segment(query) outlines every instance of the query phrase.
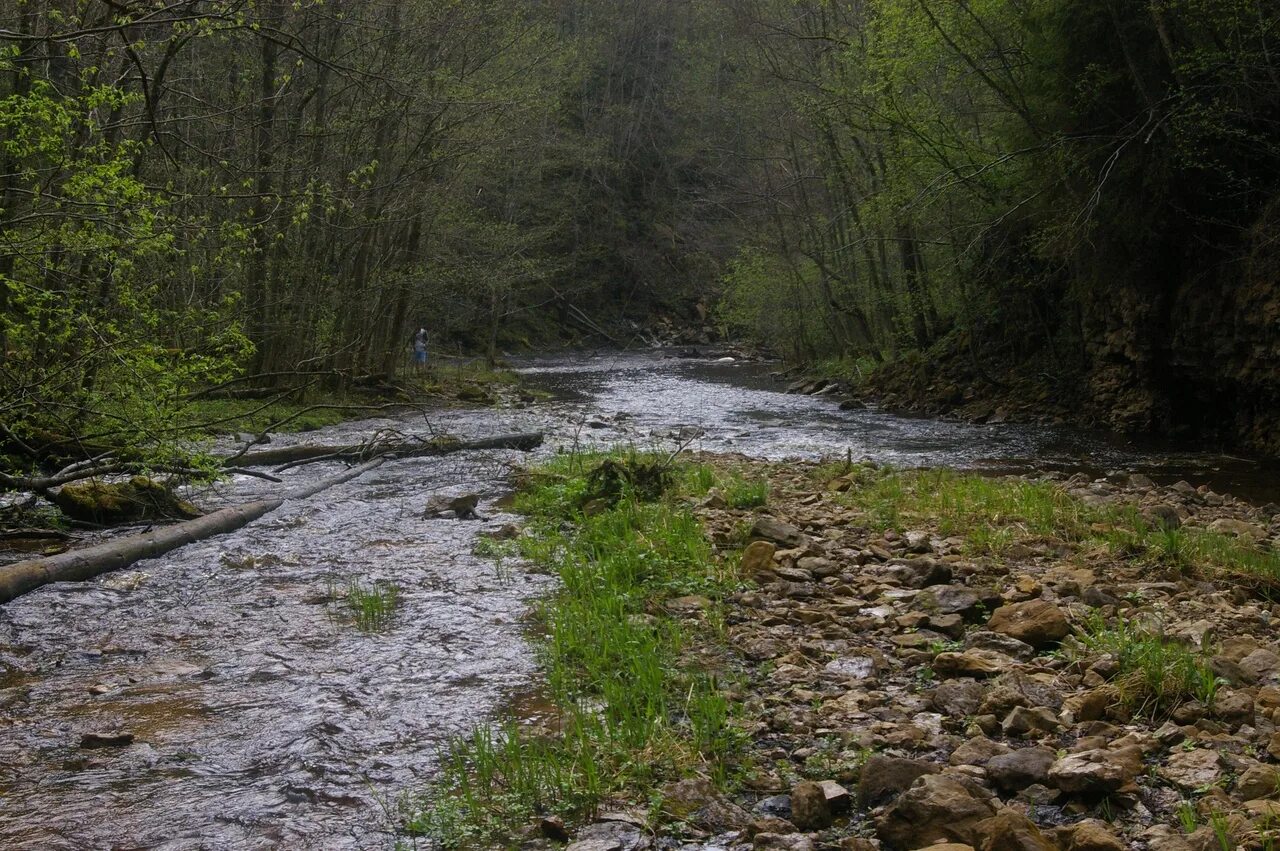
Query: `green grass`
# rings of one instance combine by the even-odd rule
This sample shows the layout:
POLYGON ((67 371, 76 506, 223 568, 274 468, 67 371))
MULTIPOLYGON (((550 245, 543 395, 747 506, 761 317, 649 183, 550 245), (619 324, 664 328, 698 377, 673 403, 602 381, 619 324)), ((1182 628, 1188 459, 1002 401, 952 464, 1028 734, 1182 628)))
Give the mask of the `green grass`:
POLYGON ((760 507, 767 504, 769 492, 769 482, 766 478, 747 479, 735 476, 726 483, 724 494, 726 501, 730 508, 741 509, 760 507))
MULTIPOLYGON (((1280 552, 1236 536, 1188 527, 1170 530, 1147 523, 1135 507, 1123 505, 1092 507, 1051 483, 1009 477, 997 478, 946 470, 896 471, 854 465, 856 485, 839 497, 845 504, 862 512, 874 529, 900 531, 934 525, 942 535, 963 537, 971 554, 999 554, 1019 540, 1053 539, 1071 544, 1104 547, 1114 555, 1206 577, 1220 576, 1242 582, 1266 596, 1280 595, 1280 552)), ((839 477, 851 468, 836 462, 817 467, 812 474, 823 482, 839 477)))
POLYGON ((399 589, 394 583, 378 582, 366 586, 358 580, 352 580, 348 585, 343 598, 348 612, 360 630, 368 632, 375 632, 387 628, 392 621, 399 601, 399 589))
POLYGON ((973 549, 980 552, 998 550, 1020 536, 1055 536, 1078 541, 1087 536, 1090 524, 1102 518, 1100 514, 1049 483, 965 474, 945 469, 900 472, 883 471, 843 495, 846 503, 867 512, 876 528, 901 532, 920 522, 933 520, 942 536, 965 536, 973 549))
POLYGON ((1197 700, 1211 708, 1222 682, 1209 667, 1210 652, 1205 648, 1197 649, 1124 619, 1109 622, 1095 612, 1083 626, 1080 641, 1091 653, 1111 655, 1119 670, 1113 679, 1123 704, 1136 714, 1155 718, 1165 717, 1186 701, 1197 700))
POLYGON ((732 708, 714 675, 684 666, 680 652, 698 632, 715 638, 714 617, 703 625, 663 614, 662 600, 694 593, 717 599, 738 584, 732 567, 718 563, 687 501, 712 486, 716 476, 687 463, 672 466, 671 493, 650 502, 625 492, 612 508, 590 512, 592 472, 604 462, 645 465, 660 460, 655 456, 623 454, 558 457, 526 476, 516 507, 528 516, 530 532, 519 539, 523 556, 557 573, 562 589, 540 606, 539 619, 548 633, 540 651, 548 690, 562 714, 556 733, 530 732, 513 722, 494 730, 485 728, 455 745, 433 796, 408 808, 404 828, 412 835, 426 835, 446 846, 499 842, 537 814, 556 813, 569 818, 590 818, 605 798, 625 791, 642 796, 658 784, 696 769, 724 779, 742 740, 732 722, 732 708))

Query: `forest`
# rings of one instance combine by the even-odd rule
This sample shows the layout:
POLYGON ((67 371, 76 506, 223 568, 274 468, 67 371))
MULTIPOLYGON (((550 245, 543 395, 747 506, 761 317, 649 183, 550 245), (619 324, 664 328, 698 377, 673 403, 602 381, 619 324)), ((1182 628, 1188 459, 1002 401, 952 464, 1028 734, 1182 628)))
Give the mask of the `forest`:
POLYGON ((1280 0, 0 0, 0 846, 19 848, 519 848, 528 851, 913 851, 1276 851, 1280 825, 1280 0))
POLYGON ((401 369, 414 328, 428 326, 438 347, 476 353, 637 344, 657 320, 690 330, 687 339, 748 339, 789 360, 913 393, 944 409, 978 397, 1028 399, 1116 429, 1280 452, 1272 419, 1280 407, 1280 299, 1273 284, 1280 162, 1280 69, 1274 56, 1278 11, 1273 0, 634 0, 372 0, 6 0, 0 20, 0 413, 7 452, 29 458, 50 435, 92 439, 163 458, 190 420, 191 393, 232 380, 265 387, 317 372, 336 385, 401 369))

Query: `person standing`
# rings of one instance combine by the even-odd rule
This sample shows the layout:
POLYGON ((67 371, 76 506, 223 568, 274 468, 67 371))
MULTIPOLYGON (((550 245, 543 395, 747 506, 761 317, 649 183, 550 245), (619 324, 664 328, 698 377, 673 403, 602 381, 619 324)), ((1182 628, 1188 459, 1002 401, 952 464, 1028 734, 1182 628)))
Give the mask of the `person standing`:
POLYGON ((417 371, 421 371, 425 369, 427 360, 428 333, 424 327, 420 327, 413 336, 412 341, 412 345, 415 369, 417 371))

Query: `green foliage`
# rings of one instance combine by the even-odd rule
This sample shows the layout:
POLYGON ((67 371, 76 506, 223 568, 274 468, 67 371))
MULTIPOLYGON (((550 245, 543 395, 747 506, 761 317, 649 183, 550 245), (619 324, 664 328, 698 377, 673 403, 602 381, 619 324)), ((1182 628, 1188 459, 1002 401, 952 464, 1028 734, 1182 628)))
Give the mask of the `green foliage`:
POLYGON ((45 435, 88 436, 141 458, 165 461, 187 454, 179 438, 192 412, 183 397, 186 390, 231 378, 252 348, 233 318, 237 298, 230 296, 204 304, 176 303, 165 289, 164 278, 180 260, 164 195, 148 188, 136 175, 132 163, 144 150, 137 142, 111 141, 98 122, 102 112, 129 106, 134 98, 110 86, 85 87, 77 96, 67 96, 38 79, 25 90, 0 99, 0 147, 9 169, 7 197, 16 200, 0 214, 0 318, 0 415, 11 438, 39 444, 45 435))

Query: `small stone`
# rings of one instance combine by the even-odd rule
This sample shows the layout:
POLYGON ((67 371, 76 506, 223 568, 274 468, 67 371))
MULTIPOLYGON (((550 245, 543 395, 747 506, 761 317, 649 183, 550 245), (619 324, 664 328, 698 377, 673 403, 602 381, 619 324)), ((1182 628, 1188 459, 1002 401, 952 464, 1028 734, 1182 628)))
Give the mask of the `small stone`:
POLYGON ((993 817, 979 823, 975 829, 981 838, 977 847, 979 851, 1058 851, 1056 844, 1050 841, 1027 816, 1011 808, 1007 808, 1000 811, 993 817))
POLYGON ((802 831, 811 831, 824 829, 832 823, 834 815, 825 790, 820 784, 808 780, 796 785, 791 791, 792 822, 802 831))
POLYGON ((991 759, 998 756, 1011 753, 1011 749, 1005 745, 982 736, 975 736, 960 745, 951 755, 949 761, 951 765, 970 765, 979 766, 988 764, 991 759))
POLYGON ((1210 749, 1197 749, 1189 751, 1179 751, 1172 754, 1167 761, 1166 765, 1158 770, 1161 776, 1188 792, 1212 785, 1220 778, 1222 761, 1218 751, 1210 749))
POLYGON ((925 761, 891 757, 877 754, 870 757, 863 766, 860 773, 857 794, 859 805, 863 807, 874 807, 901 793, 912 785, 919 777, 940 772, 940 766, 925 761))
POLYGON ((1035 648, 1025 642, 1004 634, 985 630, 980 630, 969 633, 965 638, 964 649, 979 649, 997 652, 1021 661, 1028 661, 1034 657, 1036 653, 1035 648))
POLYGON ((1061 726, 1055 714, 1049 709, 1042 707, 1031 709, 1019 706, 1014 708, 1008 715, 1002 724, 1002 729, 1006 736, 1021 736, 1034 733, 1039 734, 1050 733, 1055 731, 1061 726))
POLYGON ((774 543, 762 540, 750 543, 743 552, 740 564, 741 573, 749 578, 771 571, 777 547, 774 543))
POLYGON ((798 527, 772 518, 762 517, 755 521, 750 532, 750 537, 754 539, 761 539, 782 546, 792 548, 799 546, 803 540, 803 533, 798 527))
POLYGON ((812 838, 803 834, 793 833, 788 834, 760 833, 754 837, 752 844, 753 851, 813 851, 814 845, 812 838))
POLYGON ((567 842, 570 837, 567 829, 562 818, 558 816, 548 816, 541 819, 539 826, 539 830, 542 836, 558 842, 567 842))
POLYGON ((1268 754, 1273 758, 1280 761, 1280 731, 1272 735, 1268 744, 1267 749, 1268 754))
POLYGON ((1070 634, 1070 625, 1059 608, 1043 600, 1033 600, 1022 603, 1015 603, 997 608, 986 626, 989 630, 1007 635, 1038 648, 1050 647, 1070 634))
POLYGON ((956 842, 972 845, 979 840, 978 824, 995 815, 996 809, 988 793, 984 793, 977 785, 953 776, 934 774, 921 777, 886 810, 876 823, 877 835, 885 842, 901 848, 922 848, 940 842, 956 842))
POLYGON ((1247 801, 1256 799, 1277 797, 1280 793, 1280 769, 1269 765, 1258 764, 1252 766, 1241 775, 1237 782, 1237 791, 1240 797, 1247 801))
POLYGON ((945 677, 989 677, 996 676, 1010 668, 1014 661, 1002 654, 979 650, 973 650, 962 653, 946 652, 938 654, 933 661, 933 668, 936 673, 945 677))
POLYGON ((1103 822, 1093 819, 1089 819, 1058 829, 1057 838, 1064 851, 1126 851, 1130 847, 1118 838, 1103 822))
POLYGON ((943 682, 934 690, 931 700, 933 707, 946 716, 961 718, 977 714, 986 692, 986 687, 976 681, 959 679, 943 682))
POLYGON ((1050 767, 1047 777, 1051 786, 1067 793, 1110 794, 1129 784, 1142 768, 1142 752, 1137 746, 1114 750, 1095 749, 1067 755, 1050 767))
POLYGON ((1056 760, 1056 752, 1046 747, 1027 747, 1005 754, 992 757, 986 764, 987 773, 992 782, 998 787, 1008 792, 1015 793, 1031 785, 1047 783, 1049 769, 1056 760))

